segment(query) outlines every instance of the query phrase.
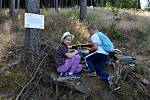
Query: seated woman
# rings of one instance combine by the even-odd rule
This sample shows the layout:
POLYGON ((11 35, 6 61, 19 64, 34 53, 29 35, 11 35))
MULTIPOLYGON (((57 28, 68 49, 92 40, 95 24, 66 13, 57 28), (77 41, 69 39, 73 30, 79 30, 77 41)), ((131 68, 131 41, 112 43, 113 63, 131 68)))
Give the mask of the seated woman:
POLYGON ((71 52, 69 52, 68 46, 74 38, 74 35, 70 34, 69 32, 65 32, 62 37, 61 40, 62 42, 58 47, 56 51, 55 57, 55 61, 58 67, 57 68, 57 72, 64 73, 66 75, 67 73, 67 76, 73 76, 78 73, 82 70, 82 66, 79 63, 81 58, 80 57, 78 54, 78 52, 79 51, 75 50, 71 52))

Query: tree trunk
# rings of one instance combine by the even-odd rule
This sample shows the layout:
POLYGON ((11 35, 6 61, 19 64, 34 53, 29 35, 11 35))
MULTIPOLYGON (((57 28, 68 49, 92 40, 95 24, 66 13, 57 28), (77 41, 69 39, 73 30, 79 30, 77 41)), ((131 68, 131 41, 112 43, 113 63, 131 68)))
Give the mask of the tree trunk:
POLYGON ((2 16, 2 0, 0 0, 0 16, 2 16))
POLYGON ((65 0, 62 0, 61 4, 62 2, 62 7, 61 5, 62 9, 64 6, 64 2, 63 1, 65 0))
POLYGON ((59 13, 58 8, 58 0, 55 0, 55 9, 57 13, 59 13))
POLYGON ((6 0, 4 0, 3 3, 5 5, 2 7, 6 9, 6 0))
POLYGON ((72 7, 75 7, 75 1, 73 0, 72 3, 72 7))
POLYGON ((137 0, 137 9, 141 8, 140 7, 140 0, 137 0))
POLYGON ((55 4, 54 5, 54 0, 51 0, 51 8, 53 8, 55 4))
POLYGON ((48 8, 51 8, 51 0, 49 0, 48 4, 48 8))
MULTIPOLYGON (((24 45, 25 51, 25 63, 27 67, 30 72, 34 70, 33 69, 37 66, 37 60, 35 59, 38 59, 39 55, 40 46, 39 37, 39 31, 38 29, 26 28, 25 41, 24 45)), ((30 13, 39 14, 40 12, 39 3, 40 5, 40 0, 26 0, 25 2, 26 6, 25 7, 25 11, 26 13, 30 13)))
POLYGON ((92 4, 92 0, 90 0, 90 6, 94 5, 92 4))
POLYGON ((81 22, 85 22, 87 15, 87 0, 81 0, 80 5, 80 20, 81 22))
POLYGON ((61 0, 57 0, 58 4, 58 8, 61 8, 61 0))
POLYGON ((98 1, 98 0, 97 0, 96 5, 97 7, 99 2, 98 1))
POLYGON ((17 0, 17 9, 21 8, 20 7, 20 0, 17 0))
POLYGON ((12 16, 12 18, 15 14, 15 0, 10 0, 10 16, 12 16))
POLYGON ((0 0, 0 11, 2 8, 2 0, 0 0))
POLYGON ((65 4, 66 9, 67 7, 68 0, 64 0, 66 1, 65 4))

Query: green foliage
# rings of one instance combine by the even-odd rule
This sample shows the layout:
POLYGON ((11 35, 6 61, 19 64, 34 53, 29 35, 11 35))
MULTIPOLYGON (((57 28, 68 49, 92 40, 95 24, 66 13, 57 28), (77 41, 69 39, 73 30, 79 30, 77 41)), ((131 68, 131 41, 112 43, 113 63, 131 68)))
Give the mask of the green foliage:
POLYGON ((110 38, 117 40, 121 40, 123 37, 123 33, 120 32, 115 30, 116 31, 111 30, 110 32, 111 32, 110 36, 112 37, 110 38))
POLYGON ((74 10, 70 11, 67 11, 63 13, 64 15, 64 16, 68 18, 69 16, 69 18, 72 17, 78 18, 80 14, 78 10, 74 10))
POLYGON ((46 6, 42 4, 41 3, 41 8, 46 10, 47 12, 49 8, 46 6))
POLYGON ((97 7, 103 7, 103 4, 99 3, 101 4, 97 4, 97 7))
POLYGON ((123 38, 123 34, 120 32, 116 30, 116 27, 118 19, 119 8, 115 7, 111 7, 111 8, 113 15, 113 20, 110 26, 109 32, 110 30, 111 36, 110 34, 111 38, 112 38, 116 40, 121 40, 123 38))
POLYGON ((149 8, 144 9, 150 12, 150 8, 149 8))
POLYGON ((113 6, 120 8, 129 8, 127 9, 133 8, 137 8, 137 0, 115 0, 115 2, 113 6))
POLYGON ((94 23, 100 21, 99 16, 94 12, 89 12, 87 16, 87 21, 90 23, 94 23))
POLYGON ((111 9, 114 15, 118 14, 119 10, 117 7, 112 7, 111 9))
POLYGON ((106 7, 112 7, 112 3, 108 2, 106 3, 106 7))
POLYGON ((111 7, 124 8, 129 9, 134 8, 138 8, 138 1, 136 0, 116 0, 110 1, 105 3, 104 0, 102 0, 102 2, 97 5, 100 7, 111 7))

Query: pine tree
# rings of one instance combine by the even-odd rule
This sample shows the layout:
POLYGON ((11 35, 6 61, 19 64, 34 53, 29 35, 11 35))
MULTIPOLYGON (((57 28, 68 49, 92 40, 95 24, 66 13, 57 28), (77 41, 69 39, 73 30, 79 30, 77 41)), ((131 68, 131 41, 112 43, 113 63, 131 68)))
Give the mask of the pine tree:
POLYGON ((59 13, 58 6, 58 0, 55 0, 55 9, 57 13, 59 13))
POLYGON ((10 0, 10 16, 14 16, 15 14, 15 0, 10 0))
MULTIPOLYGON (((27 69, 28 67, 29 71, 31 71, 37 66, 37 62, 36 58, 37 60, 39 56, 40 45, 39 38, 39 31, 38 29, 34 29, 30 28, 32 29, 27 28, 26 30, 25 39, 24 47, 25 49, 24 48, 25 52, 25 60, 24 58, 26 65, 27 63, 27 69)), ((25 3, 26 4, 25 7, 25 11, 26 13, 30 13, 39 14, 40 13, 40 9, 39 4, 40 4, 40 0, 26 0, 25 3)))
POLYGON ((21 8, 20 7, 20 0, 17 0, 17 9, 21 8))
POLYGON ((87 0, 81 0, 80 3, 80 21, 83 22, 86 20, 87 14, 87 0))
POLYGON ((2 8, 2 0, 0 0, 0 11, 2 8))

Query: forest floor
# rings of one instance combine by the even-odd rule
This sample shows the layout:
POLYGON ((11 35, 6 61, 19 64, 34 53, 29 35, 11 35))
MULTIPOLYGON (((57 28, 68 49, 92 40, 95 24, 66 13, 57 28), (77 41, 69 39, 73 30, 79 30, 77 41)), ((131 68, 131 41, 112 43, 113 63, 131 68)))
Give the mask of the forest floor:
MULTIPOLYGON (((91 23, 97 23, 100 30, 101 28, 103 32, 111 33, 110 36, 114 42, 116 48, 122 50, 123 54, 128 56, 132 56, 136 58, 136 71, 134 71, 145 78, 150 81, 150 44, 150 12, 145 11, 123 10, 119 10, 116 17, 111 9, 105 8, 88 8, 88 19, 86 24, 80 23, 78 18, 79 14, 79 9, 74 9, 61 9, 59 15, 53 10, 48 10, 44 9, 40 11, 45 15, 45 29, 40 31, 41 35, 41 41, 46 47, 56 45, 61 42, 58 40, 65 31, 69 31, 74 34, 76 38, 73 44, 76 44, 79 40, 81 43, 85 43, 88 35, 87 32, 87 25, 91 23), (113 20, 115 17, 115 23, 113 20), (116 27, 112 27, 113 24, 116 27)), ((58 83, 58 89, 56 88, 57 84, 51 79, 52 75, 51 73, 58 75, 55 69, 50 67, 52 62, 52 57, 50 56, 45 60, 49 60, 47 63, 42 65, 41 69, 47 68, 48 74, 42 72, 39 72, 36 78, 28 88, 24 91, 22 95, 22 99, 37 100, 53 100, 57 99, 64 100, 135 100, 133 99, 142 100, 146 100, 150 99, 150 97, 143 92, 145 88, 148 94, 150 94, 150 85, 136 84, 137 80, 129 76, 125 81, 121 80, 119 82, 121 89, 111 93, 111 91, 107 82, 102 81, 100 77, 89 77, 86 71, 81 71, 81 78, 77 80, 73 81, 68 81, 70 87, 64 83, 58 83), (86 93, 81 93, 75 89, 72 89, 73 86, 78 87, 86 93), (144 85, 144 89, 140 87, 144 85), (33 89, 33 92, 28 92, 33 89), (46 65, 48 67, 42 67, 46 65)), ((30 74, 27 69, 24 65, 20 60, 24 53, 23 48, 24 39, 25 31, 23 24, 24 15, 22 10, 17 12, 13 22, 8 15, 8 11, 6 10, 1 13, 0 19, 0 80, 0 100, 14 100, 21 90, 25 85, 31 78, 30 74)), ((113 68, 109 66, 105 67, 110 73, 115 72, 113 68)), ((42 50, 47 53, 46 49, 42 50)))

